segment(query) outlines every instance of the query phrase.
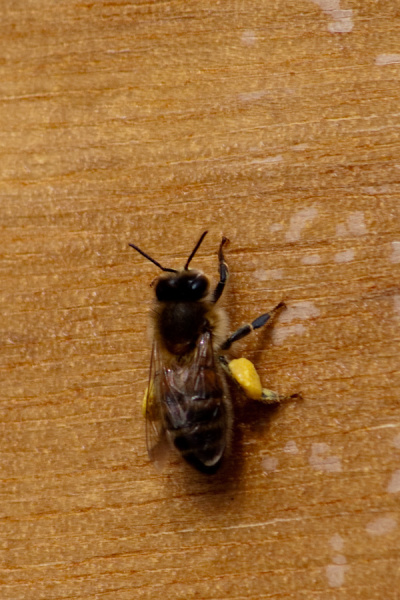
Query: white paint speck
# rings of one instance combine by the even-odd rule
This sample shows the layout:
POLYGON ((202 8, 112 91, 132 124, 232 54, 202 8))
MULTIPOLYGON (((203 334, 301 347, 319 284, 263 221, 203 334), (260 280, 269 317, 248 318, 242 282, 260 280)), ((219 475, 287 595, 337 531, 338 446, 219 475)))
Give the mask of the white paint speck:
POLYGON ((275 155, 260 159, 255 159, 251 161, 250 160, 250 164, 272 164, 279 163, 283 161, 283 156, 281 155, 275 155))
POLYGON ((399 263, 400 261, 400 241, 395 241, 393 242, 392 243, 392 254, 390 258, 391 262, 394 263, 399 263))
POLYGON ((374 520, 369 522, 366 526, 366 530, 370 535, 377 536, 384 535, 389 533, 394 530, 397 526, 397 522, 394 518, 388 517, 379 517, 374 520))
POLYGON ((279 320, 282 323, 288 323, 294 320, 305 320, 319 316, 320 312, 313 302, 309 301, 305 301, 303 302, 299 302, 289 306, 281 314, 279 320))
POLYGON ((253 46, 256 44, 257 38, 256 34, 254 30, 245 30, 242 34, 241 39, 242 43, 247 46, 253 46))
POLYGON ((254 277, 260 281, 267 281, 268 279, 268 271, 265 269, 258 269, 254 271, 253 272, 253 277, 254 277))
POLYGON ((400 295, 395 295, 393 298, 394 311, 397 318, 398 317, 400 316, 400 295))
POLYGON ((302 231, 313 219, 315 219, 318 214, 317 208, 313 207, 309 207, 299 211, 291 217, 289 230, 286 233, 285 237, 287 242, 292 242, 297 241, 300 239, 302 231))
POLYGON ((349 232, 354 235, 359 236, 366 235, 367 231, 366 225, 364 221, 364 213, 361 211, 357 211, 349 215, 347 219, 347 223, 349 232))
POLYGON ((276 328, 272 330, 271 338, 273 345, 281 345, 287 337, 294 335, 303 335, 306 331, 306 327, 302 324, 297 324, 293 325, 287 326, 283 328, 276 328))
POLYGON ((331 33, 347 33, 351 32, 354 26, 352 19, 353 12, 351 9, 345 10, 340 8, 340 0, 310 0, 319 6, 332 20, 328 25, 328 31, 331 33))
POLYGON ((301 144, 296 144, 292 146, 291 147, 292 150, 297 152, 301 152, 308 149, 309 148, 309 144, 305 143, 299 143, 301 144))
POLYGON ((400 469, 394 472, 388 485, 387 490, 390 493, 395 493, 400 492, 400 469))
POLYGON ((329 472, 339 472, 342 470, 341 461, 339 457, 334 455, 331 455, 329 445, 325 443, 313 443, 311 453, 309 460, 310 465, 314 468, 322 471, 329 472))
POLYGON ((361 211, 357 211, 350 214, 347 219, 345 224, 341 223, 336 226, 336 232, 337 236, 341 237, 350 235, 359 236, 365 235, 367 233, 367 229, 366 225, 364 221, 364 213, 361 211))
POLYGON ((114 49, 110 49, 106 50, 106 53, 109 54, 121 54, 132 53, 132 48, 128 48, 114 49))
POLYGON ((274 223, 276 224, 272 224, 269 229, 271 233, 274 233, 282 230, 283 228, 283 224, 281 223, 274 223))
POLYGON ((299 451, 296 442, 293 440, 291 440, 287 442, 283 449, 284 452, 290 454, 297 454, 299 451))
POLYGON ((346 225, 342 223, 336 226, 336 234, 338 237, 342 237, 348 235, 348 231, 346 225))
POLYGON ((336 263, 344 263, 351 262, 354 258, 355 254, 353 249, 350 249, 345 251, 339 252, 334 255, 334 259, 336 263))
POLYGON ((257 279, 261 281, 267 281, 273 279, 282 279, 284 274, 283 269, 275 269, 267 270, 263 269, 259 269, 253 272, 253 276, 257 279))
POLYGON ((344 564, 331 564, 326 567, 326 574, 328 581, 329 587, 339 587, 343 585, 345 578, 345 574, 349 567, 344 564))
POLYGON ((334 551, 340 552, 342 549, 343 551, 344 541, 341 535, 337 533, 336 533, 330 538, 329 542, 334 551))
POLYGON ((302 258, 301 262, 305 265, 312 265, 319 264, 321 261, 321 257, 317 254, 312 254, 314 255, 309 255, 302 258))
POLYGON ((400 54, 394 54, 396 53, 392 54, 381 54, 376 57, 375 62, 376 65, 381 66, 392 64, 399 64, 400 62, 400 54))
POLYGON ((379 195, 388 193, 390 191, 390 187, 387 183, 379 186, 366 186, 361 188, 362 192, 368 195, 379 195))
POLYGON ((283 269, 279 269, 273 269, 268 271, 268 278, 273 279, 282 279, 284 275, 284 273, 283 269))
POLYGON ((264 473, 268 474, 274 472, 276 469, 278 465, 278 459, 274 457, 264 457, 262 461, 262 466, 264 473))
MULTIPOLYGON (((294 320, 305 320, 320 316, 320 311, 311 301, 305 301, 287 307, 287 309, 283 311, 279 317, 279 321, 282 323, 289 323, 294 320)), ((303 335, 307 330, 305 326, 300 323, 289 325, 282 327, 277 327, 272 330, 271 337, 272 343, 275 345, 281 345, 288 336, 293 335, 303 335)))
POLYGON ((238 94, 238 100, 245 103, 250 102, 254 102, 261 99, 261 98, 265 96, 267 92, 264 90, 258 90, 254 91, 241 93, 238 94))
POLYGON ((392 444, 393 446, 399 449, 400 449, 400 434, 399 434, 393 439, 392 444))

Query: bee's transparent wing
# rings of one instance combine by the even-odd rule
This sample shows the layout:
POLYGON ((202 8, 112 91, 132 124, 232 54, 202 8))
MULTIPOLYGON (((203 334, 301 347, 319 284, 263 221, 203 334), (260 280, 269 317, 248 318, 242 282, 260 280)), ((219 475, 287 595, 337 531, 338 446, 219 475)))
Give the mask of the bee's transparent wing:
POLYGON ((162 411, 163 395, 165 394, 162 382, 164 371, 163 364, 160 351, 156 342, 154 340, 152 351, 150 366, 149 383, 146 391, 145 402, 146 438, 146 444, 149 458, 160 471, 165 465, 169 450, 169 446, 164 425, 162 411))

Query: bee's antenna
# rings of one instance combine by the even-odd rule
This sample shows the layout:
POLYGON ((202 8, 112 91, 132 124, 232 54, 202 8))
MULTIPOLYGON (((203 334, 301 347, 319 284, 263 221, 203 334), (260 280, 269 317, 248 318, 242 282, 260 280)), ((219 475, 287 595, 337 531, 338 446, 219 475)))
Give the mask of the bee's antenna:
POLYGON ((184 270, 187 270, 190 263, 201 244, 208 231, 207 230, 203 232, 201 236, 190 255, 184 267, 184 270))
POLYGON ((151 257, 143 251, 137 246, 131 243, 128 245, 137 251, 143 256, 158 267, 163 271, 173 272, 175 273, 178 272, 174 269, 167 268, 163 267, 160 263, 151 257))

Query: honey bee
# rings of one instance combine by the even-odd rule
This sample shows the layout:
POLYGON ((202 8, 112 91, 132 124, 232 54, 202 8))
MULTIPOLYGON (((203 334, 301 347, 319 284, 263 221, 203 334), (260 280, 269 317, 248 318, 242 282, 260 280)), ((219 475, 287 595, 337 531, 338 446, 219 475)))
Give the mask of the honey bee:
POLYGON ((298 394, 286 397, 262 388, 259 377, 253 364, 244 358, 229 361, 225 354, 234 343, 267 323, 285 304, 281 301, 272 311, 263 314, 250 323, 244 325, 227 337, 227 315, 217 304, 223 292, 230 273, 224 258, 224 248, 229 239, 223 237, 218 250, 219 280, 215 288, 211 290, 209 279, 200 271, 188 267, 208 232, 204 230, 181 271, 164 267, 134 244, 128 244, 163 272, 154 282, 156 296, 152 312, 152 323, 153 337, 149 381, 144 400, 144 410, 146 422, 146 442, 150 460, 161 466, 165 460, 165 447, 174 447, 189 464, 202 473, 212 474, 217 471, 230 444, 233 418, 232 404, 227 383, 227 376, 231 378, 249 398, 271 403, 299 396, 298 394))

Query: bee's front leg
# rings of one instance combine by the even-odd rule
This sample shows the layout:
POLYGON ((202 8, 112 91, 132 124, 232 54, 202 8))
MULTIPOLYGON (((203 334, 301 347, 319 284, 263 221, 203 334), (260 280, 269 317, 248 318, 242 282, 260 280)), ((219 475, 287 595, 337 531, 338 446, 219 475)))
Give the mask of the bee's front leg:
POLYGON ((212 303, 216 303, 222 294, 229 276, 229 270, 224 258, 223 249, 224 245, 229 242, 228 238, 223 237, 221 241, 218 253, 219 267, 219 274, 220 278, 218 283, 213 293, 212 298, 212 303))

